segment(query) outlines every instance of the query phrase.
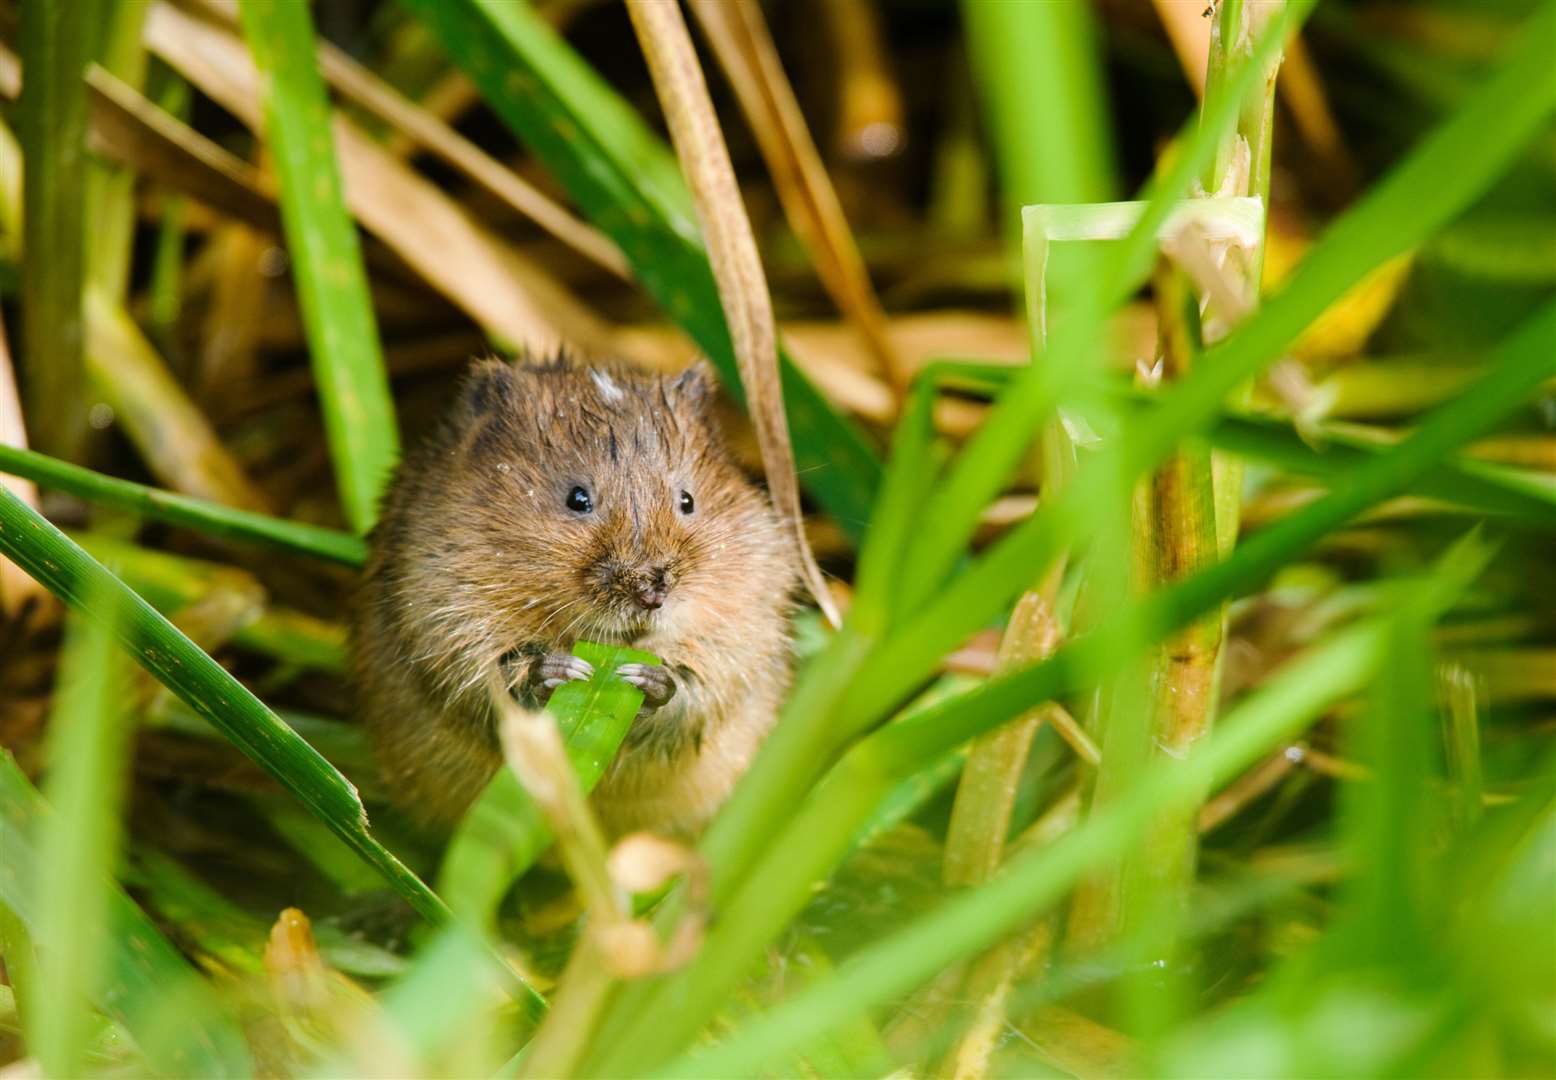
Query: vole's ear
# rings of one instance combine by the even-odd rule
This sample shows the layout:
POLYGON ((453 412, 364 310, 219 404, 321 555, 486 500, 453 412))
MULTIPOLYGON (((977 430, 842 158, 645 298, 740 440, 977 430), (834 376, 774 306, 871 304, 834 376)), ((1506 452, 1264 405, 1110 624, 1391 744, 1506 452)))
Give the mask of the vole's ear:
POLYGON ((495 359, 486 359, 474 364, 462 384, 459 393, 459 407, 464 416, 473 421, 498 413, 511 411, 517 404, 521 391, 518 374, 510 363, 495 359))
POLYGON ((692 414, 705 419, 711 418, 713 404, 717 394, 716 378, 706 360, 699 359, 670 381, 670 392, 679 407, 692 414))

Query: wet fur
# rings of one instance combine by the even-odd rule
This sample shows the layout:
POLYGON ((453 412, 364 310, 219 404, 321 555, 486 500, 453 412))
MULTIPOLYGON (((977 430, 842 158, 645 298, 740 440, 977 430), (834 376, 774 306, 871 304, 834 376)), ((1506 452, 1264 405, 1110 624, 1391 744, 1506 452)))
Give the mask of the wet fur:
POLYGON ((405 460, 385 500, 353 616, 352 651, 360 702, 392 797, 420 820, 445 826, 456 820, 496 769, 500 758, 482 681, 499 664, 513 686, 524 687, 530 665, 547 651, 568 651, 577 639, 630 644, 658 655, 676 674, 677 691, 664 707, 636 721, 625 746, 595 792, 594 804, 613 833, 642 828, 684 835, 700 830, 744 770, 773 722, 789 678, 788 616, 796 573, 771 507, 731 461, 711 416, 712 386, 703 370, 662 378, 622 368, 585 368, 562 360, 543 363, 479 362, 435 436, 405 460), (658 611, 646 612, 632 602, 632 588, 658 570, 668 577, 668 595, 658 611), (564 504, 574 485, 591 491, 595 511, 577 515, 564 504), (690 517, 677 509, 683 489, 696 500, 690 517))

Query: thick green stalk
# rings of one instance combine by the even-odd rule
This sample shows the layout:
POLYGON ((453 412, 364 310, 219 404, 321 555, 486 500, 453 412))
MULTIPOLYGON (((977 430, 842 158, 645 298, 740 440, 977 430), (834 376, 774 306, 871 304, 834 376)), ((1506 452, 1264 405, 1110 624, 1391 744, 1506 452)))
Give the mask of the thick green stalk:
MULTIPOLYGON (((1003 857, 1013 804, 1030 743, 1043 718, 1041 706, 1010 723, 973 741, 957 792, 948 828, 942 876, 947 886, 970 886, 986 880, 997 871, 1003 857)), ((1024 594, 1017 603, 1001 642, 996 675, 1046 659, 1058 645, 1062 631, 1052 607, 1058 574, 1051 572, 1043 588, 1024 594)))
MULTIPOLYGON (((1146 771, 1180 768, 1209 730, 1216 703, 1216 677, 1224 631, 1224 603, 1173 633, 1150 651, 1141 685, 1124 688, 1124 697, 1101 715, 1103 752, 1089 813, 1103 812, 1110 801, 1127 796, 1146 771)), ((1066 940, 1071 949, 1097 951, 1120 939, 1129 941, 1156 979, 1182 977, 1173 949, 1186 912, 1196 869, 1198 798, 1192 804, 1153 820, 1145 840, 1121 862, 1078 889, 1070 913, 1066 940)), ((1191 438, 1138 485, 1132 540, 1145 587, 1156 589, 1190 577, 1218 560, 1218 533, 1211 452, 1201 440, 1191 438)), ((1169 380, 1186 374, 1201 349, 1197 300, 1184 273, 1163 259, 1155 283, 1161 375, 1169 380)), ((1175 999, 1157 986, 1156 1000, 1166 1003, 1175 999)))
POLYGON ((243 29, 262 79, 267 141, 280 183, 282 216, 342 507, 353 530, 364 535, 376 519, 378 501, 398 457, 398 430, 355 226, 345 207, 334 146, 331 110, 316 64, 316 44, 307 4, 248 0, 242 4, 243 29))
MULTIPOLYGON (((1032 740, 1045 716, 1043 705, 972 741, 956 793, 944 848, 942 878, 948 886, 976 886, 992 878, 1002 865, 1016 796, 1027 762, 1032 740)), ((1007 1025, 1006 1007, 1014 982, 1046 955, 1054 930, 1044 921, 1035 930, 1002 942, 970 966, 961 983, 960 997, 976 1010, 975 1018, 946 1059, 942 1071, 961 1077, 985 1076, 999 1035, 1007 1025)), ((1063 567, 1054 567, 1040 588, 1024 594, 1018 601, 1001 641, 997 672, 1047 659, 1064 633, 1052 606, 1063 567)), ((1045 469, 1045 484, 1054 475, 1045 469)))
POLYGON ((79 457, 87 436, 82 304, 86 226, 85 201, 87 106, 86 72, 102 0, 31 0, 21 6, 20 53, 27 73, 17 115, 23 156, 23 269, 21 287, 21 358, 26 375, 26 410, 33 443, 64 459, 79 457))
MULTIPOLYGON (((1144 965, 1166 965, 1153 969, 1153 980, 1182 978, 1175 947, 1196 875, 1199 805, 1207 791, 1189 805, 1152 823, 1146 838, 1118 867, 1119 881, 1088 882, 1071 913, 1070 943, 1095 950, 1123 936, 1144 965)), ((1142 485, 1144 510, 1150 521, 1137 521, 1135 535, 1144 548, 1148 576, 1158 586, 1184 579, 1231 553, 1237 537, 1243 472, 1241 462, 1193 440, 1177 448, 1142 485)), ((1119 762, 1104 757, 1098 776, 1096 799, 1110 797, 1134 784, 1136 771, 1148 760, 1155 769, 1176 769, 1191 755, 1195 744, 1209 733, 1216 708, 1226 617, 1226 602, 1175 632, 1155 650, 1149 675, 1151 723, 1135 733, 1149 743, 1126 751, 1119 762)), ((1204 194, 1257 196, 1268 206, 1273 101, 1279 53, 1263 61, 1263 78, 1243 87, 1236 126, 1223 137, 1203 179, 1204 194), (1230 172, 1239 141, 1249 156, 1241 178, 1230 172)), ((1161 375, 1170 382, 1182 378, 1198 360, 1203 346, 1199 301, 1182 270, 1162 260, 1155 281, 1161 375)), ((1207 69, 1205 114, 1231 93, 1229 73, 1253 62, 1253 6, 1241 0, 1223 0, 1212 33, 1207 69)), ((1233 289, 1256 303, 1263 250, 1263 235, 1253 251, 1229 251, 1227 269, 1240 278, 1233 289)), ((1179 1000, 1153 981, 1126 980, 1138 1010, 1159 1022, 1179 1000)), ((1224 334, 1241 314, 1210 307, 1217 332, 1224 334)))

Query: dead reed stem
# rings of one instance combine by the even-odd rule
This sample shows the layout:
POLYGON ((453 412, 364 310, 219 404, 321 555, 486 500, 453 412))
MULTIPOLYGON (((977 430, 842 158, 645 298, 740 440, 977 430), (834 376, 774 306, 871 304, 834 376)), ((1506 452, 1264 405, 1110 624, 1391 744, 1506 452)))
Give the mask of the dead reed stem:
POLYGON ((778 369, 776 332, 770 296, 751 227, 742 203, 732 164, 677 0, 630 0, 627 8, 646 59, 682 168, 693 194, 761 450, 769 488, 777 510, 795 543, 806 585, 833 627, 840 625, 840 614, 804 535, 800 500, 778 369))

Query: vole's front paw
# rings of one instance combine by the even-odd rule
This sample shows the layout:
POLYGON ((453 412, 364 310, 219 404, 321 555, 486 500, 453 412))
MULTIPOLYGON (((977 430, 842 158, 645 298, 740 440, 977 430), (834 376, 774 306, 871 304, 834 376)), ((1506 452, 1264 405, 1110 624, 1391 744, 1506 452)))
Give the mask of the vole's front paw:
POLYGON ((553 690, 567 682, 588 680, 593 674, 593 667, 586 661, 566 652, 548 652, 539 643, 510 650, 500 658, 499 662, 517 700, 528 708, 541 708, 546 704, 553 690))
POLYGON ((638 663, 627 663, 616 668, 616 675, 644 692, 643 712, 647 713, 663 706, 674 696, 677 688, 675 678, 667 667, 638 663))
POLYGON ((594 675, 594 669, 590 663, 569 653, 551 652, 543 655, 535 664, 532 670, 532 679, 547 690, 553 690, 569 681, 586 681, 594 675))

